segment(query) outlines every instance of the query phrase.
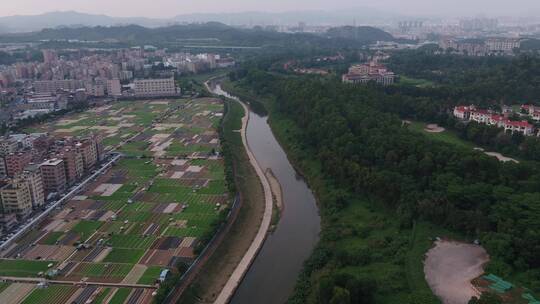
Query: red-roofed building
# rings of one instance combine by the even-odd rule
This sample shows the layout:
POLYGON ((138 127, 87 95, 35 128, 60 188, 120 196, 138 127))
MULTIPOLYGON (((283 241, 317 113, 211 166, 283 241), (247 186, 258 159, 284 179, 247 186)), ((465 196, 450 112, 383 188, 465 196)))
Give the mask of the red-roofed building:
POLYGON ((523 111, 531 115, 535 112, 540 111, 540 107, 532 105, 528 105, 526 104, 521 106, 522 111, 523 111))
POLYGON ((540 121, 540 110, 539 110, 537 111, 536 111, 531 114, 531 118, 536 121, 540 121))
POLYGON ((529 123, 526 121, 513 121, 507 120, 504 125, 505 131, 510 131, 511 133, 518 132, 519 132, 526 136, 534 135, 534 126, 529 123))
POLYGON ((456 118, 464 120, 469 120, 471 115, 471 111, 476 109, 475 108, 474 106, 456 106, 454 109, 453 113, 456 118))
POLYGON ((488 124, 490 125, 494 125, 498 127, 504 127, 505 123, 507 120, 507 118, 503 116, 494 114, 492 114, 489 119, 488 124))
POLYGON ((479 123, 488 123, 490 119, 492 114, 491 111, 480 109, 476 109, 478 110, 471 111, 471 114, 470 119, 479 123))

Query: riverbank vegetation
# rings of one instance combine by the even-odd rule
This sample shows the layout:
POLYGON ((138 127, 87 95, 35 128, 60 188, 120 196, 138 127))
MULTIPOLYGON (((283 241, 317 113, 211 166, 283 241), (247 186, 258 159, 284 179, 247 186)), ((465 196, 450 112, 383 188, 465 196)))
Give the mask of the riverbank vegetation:
POLYGON ((264 210, 264 197, 262 187, 258 178, 250 163, 244 148, 239 130, 242 128, 242 118, 245 114, 241 105, 232 100, 225 100, 225 114, 221 132, 222 136, 221 140, 227 169, 226 173, 227 177, 235 176, 235 189, 240 198, 238 214, 229 230, 225 235, 219 246, 202 268, 195 280, 184 294, 180 303, 186 304, 191 303, 209 303, 215 299, 250 245, 258 230, 264 210))
POLYGON ((436 303, 423 278, 420 262, 431 242, 428 238, 449 231, 468 239, 480 239, 492 257, 487 271, 517 280, 536 291, 540 291, 540 265, 536 256, 540 243, 537 232, 540 221, 540 169, 537 163, 504 164, 479 152, 458 148, 453 144, 434 141, 403 126, 397 108, 428 106, 424 97, 404 96, 383 90, 375 86, 348 86, 332 80, 307 77, 282 77, 251 67, 233 76, 238 87, 248 93, 257 92, 269 109, 272 127, 293 159, 309 180, 319 199, 323 224, 321 242, 306 266, 290 303, 436 303))

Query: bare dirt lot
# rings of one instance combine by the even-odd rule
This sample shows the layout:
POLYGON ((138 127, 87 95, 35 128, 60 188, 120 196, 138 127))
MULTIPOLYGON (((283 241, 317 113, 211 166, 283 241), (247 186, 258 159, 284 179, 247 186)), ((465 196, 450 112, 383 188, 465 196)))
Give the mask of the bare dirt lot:
POLYGON ((428 251, 424 265, 424 271, 428 284, 436 295, 442 300, 444 304, 466 304, 472 296, 478 295, 471 283, 472 280, 480 275, 484 272, 483 267, 489 261, 489 257, 487 253, 481 246, 451 241, 437 241, 434 247, 428 251))

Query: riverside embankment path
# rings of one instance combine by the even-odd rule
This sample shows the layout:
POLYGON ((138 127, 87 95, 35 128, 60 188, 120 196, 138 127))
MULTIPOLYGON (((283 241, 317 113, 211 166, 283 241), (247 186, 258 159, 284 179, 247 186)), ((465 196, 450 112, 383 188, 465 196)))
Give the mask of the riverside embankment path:
MULTIPOLYGON (((239 284, 230 300, 231 304, 249 304, 253 303, 264 304, 285 303, 292 293, 304 263, 309 257, 318 241, 320 230, 320 219, 315 198, 307 183, 291 164, 284 150, 276 139, 268 122, 268 117, 259 115, 253 111, 249 111, 249 119, 246 120, 245 139, 250 150, 263 172, 270 169, 281 186, 283 203, 283 209, 278 223, 266 237, 264 243, 239 284)), ((216 94, 239 100, 221 89, 219 81, 215 81, 209 90, 216 94)))
POLYGON ((242 119, 241 138, 250 162, 261 182, 264 191, 265 207, 262 221, 256 236, 242 259, 232 274, 214 303, 219 304, 225 304, 229 302, 258 253, 264 242, 272 220, 273 200, 270 184, 264 172, 250 149, 247 141, 246 132, 250 115, 250 111, 244 103, 238 101, 242 106, 244 110, 244 116, 242 119))

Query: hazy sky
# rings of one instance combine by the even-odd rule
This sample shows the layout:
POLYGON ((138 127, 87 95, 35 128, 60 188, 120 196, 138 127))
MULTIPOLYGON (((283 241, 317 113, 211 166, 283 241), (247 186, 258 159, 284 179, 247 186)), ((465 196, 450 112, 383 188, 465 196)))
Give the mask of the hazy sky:
POLYGON ((116 16, 170 17, 181 14, 200 12, 209 13, 251 11, 276 11, 322 9, 327 10, 336 10, 354 7, 372 7, 391 11, 402 14, 435 15, 449 14, 456 15, 524 15, 531 16, 540 14, 540 0, 401 0, 142 0, 5 0, 1 0, 0 9, 0 16, 20 14, 37 14, 45 12, 63 10, 74 10, 82 12, 106 14, 116 16))

